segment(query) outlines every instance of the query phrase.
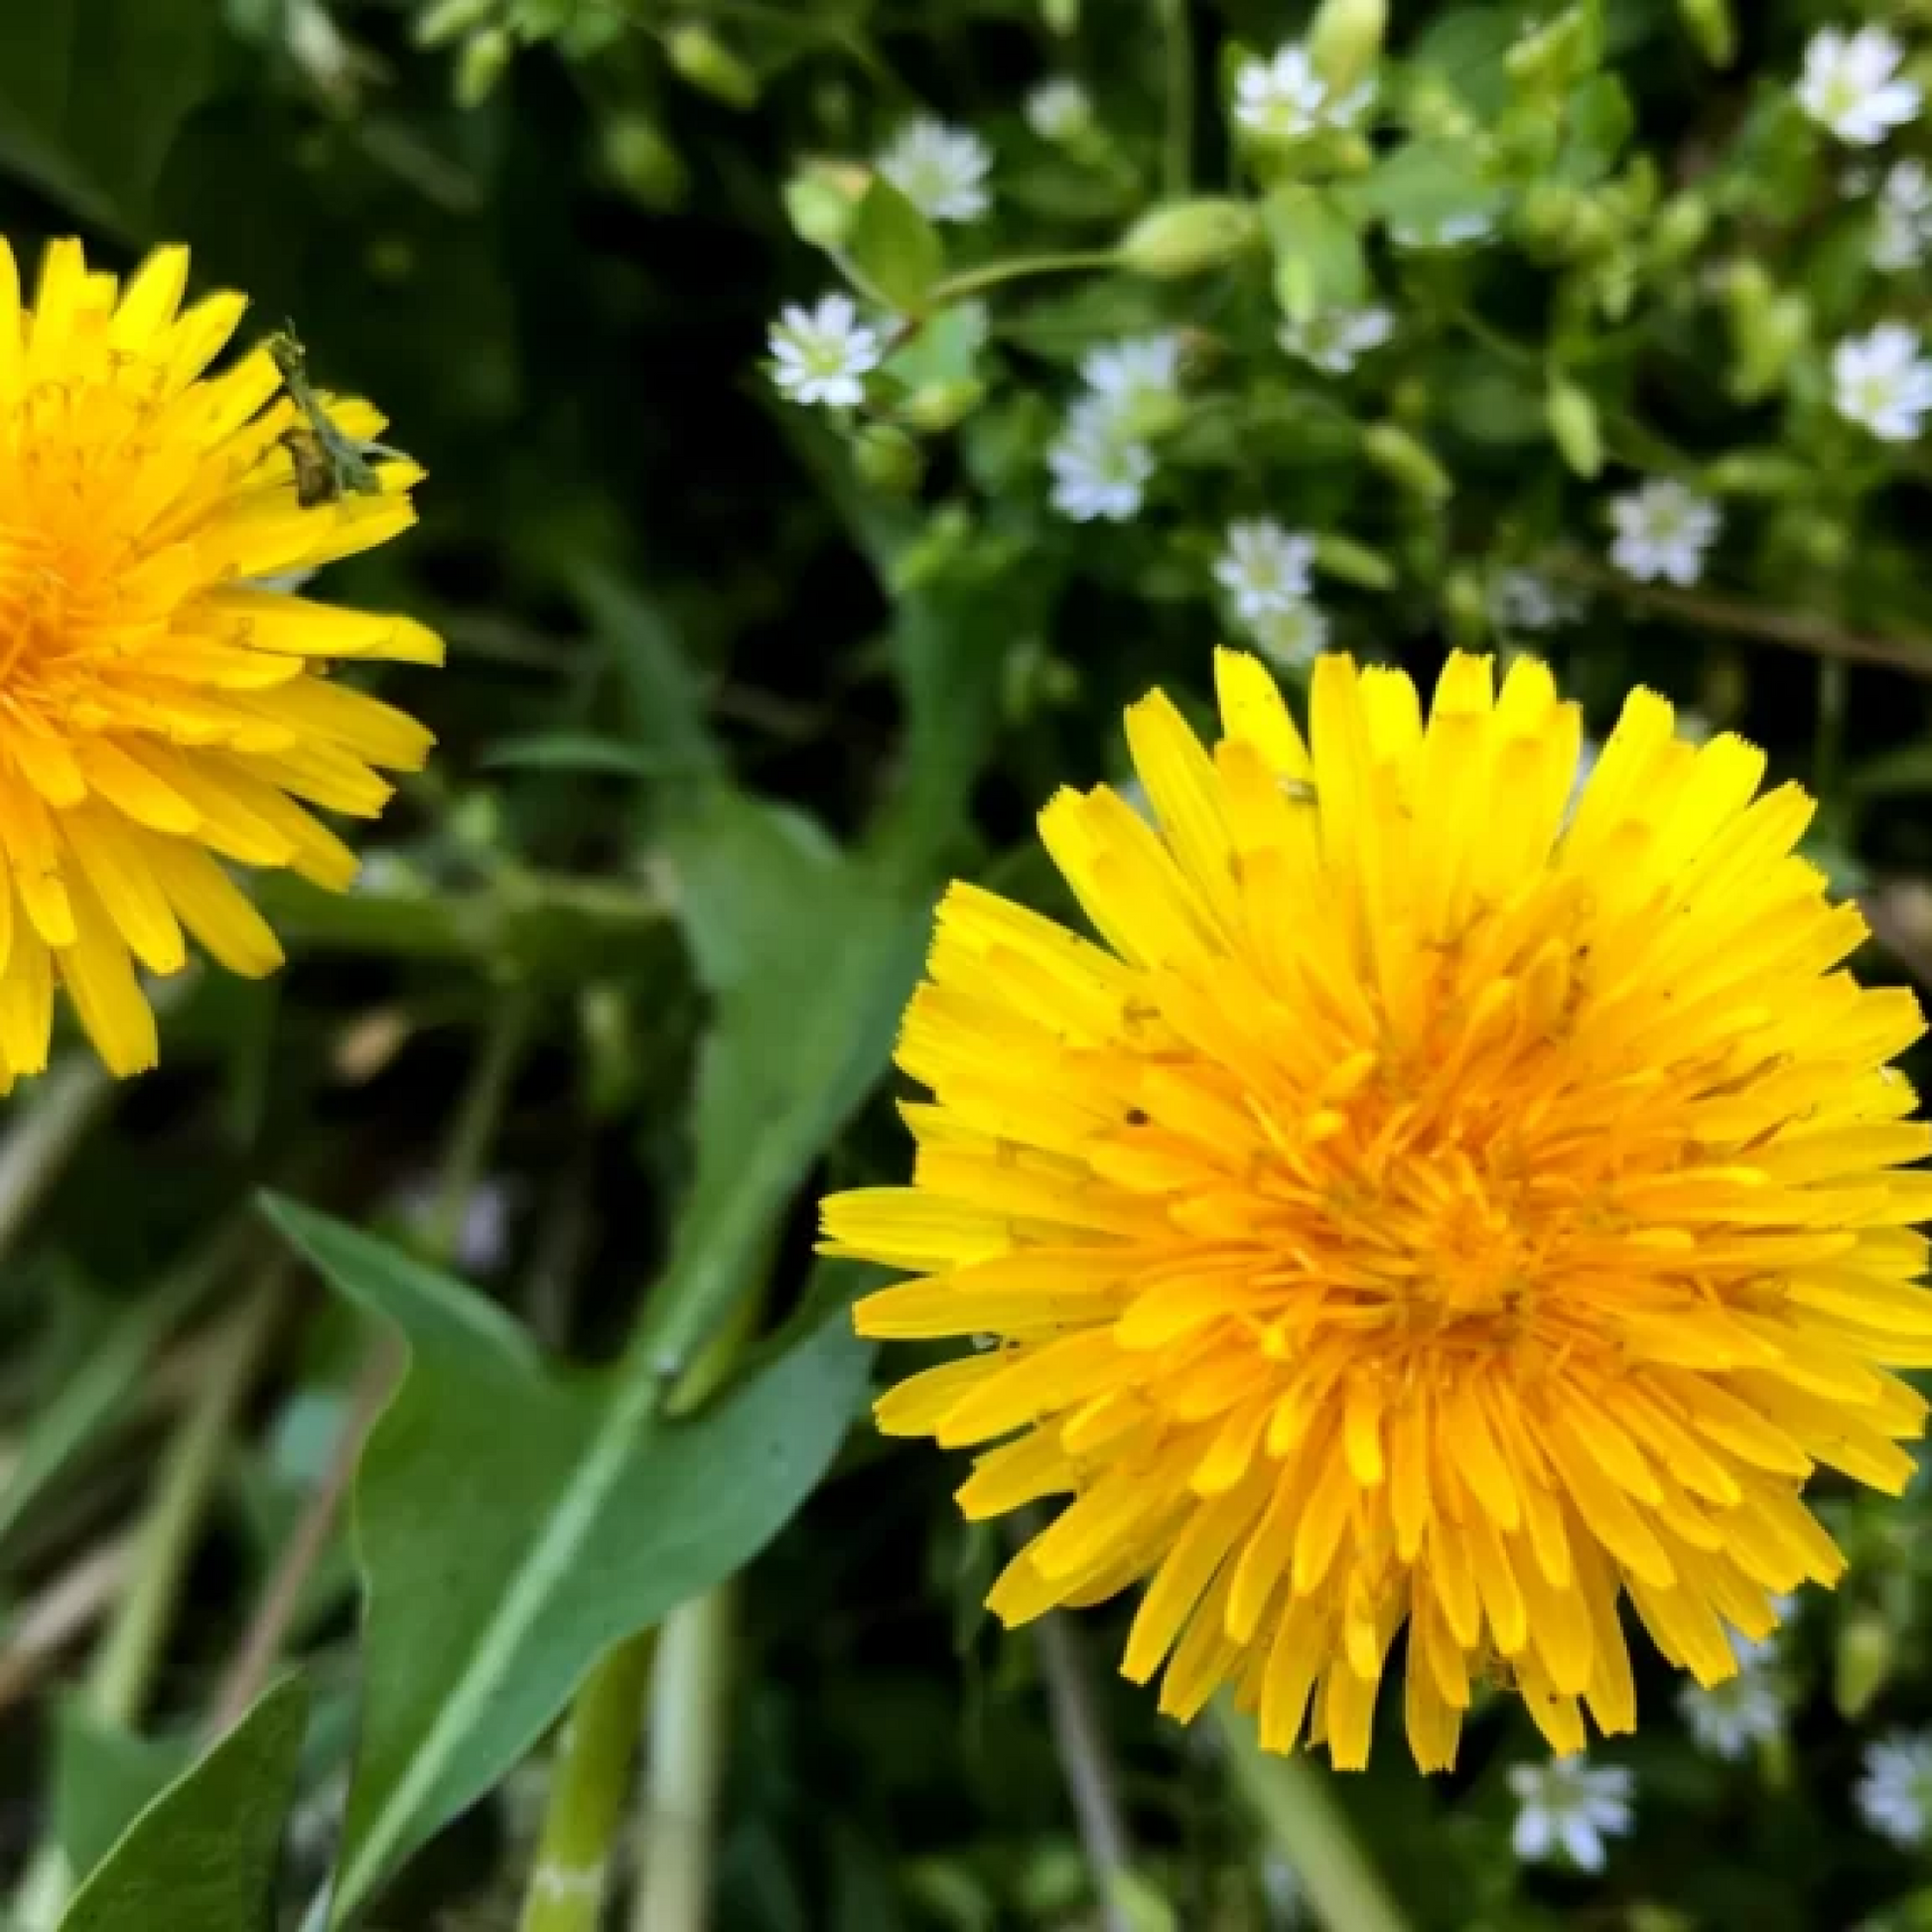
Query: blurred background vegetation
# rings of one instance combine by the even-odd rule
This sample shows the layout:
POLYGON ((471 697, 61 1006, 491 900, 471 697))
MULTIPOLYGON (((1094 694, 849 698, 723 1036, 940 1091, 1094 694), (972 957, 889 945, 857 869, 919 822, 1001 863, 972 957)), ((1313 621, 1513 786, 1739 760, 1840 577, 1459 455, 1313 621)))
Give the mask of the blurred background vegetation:
POLYGON ((323 381, 376 399, 430 476, 413 537, 331 573, 329 596, 416 613, 449 638, 449 669, 384 674, 442 748, 366 841, 364 887, 342 902, 268 887, 293 965, 265 985, 203 979, 166 1015, 162 1071, 111 1092, 77 1049, 0 1122, 0 1839, 20 1932, 52 1925, 83 1876, 69 1924, 240 1932, 279 1834, 281 1922, 308 1926, 332 1866, 345 1912, 390 1928, 695 1928, 786 1932, 1060 1927, 1823 1928, 1931 1925, 1925 1506, 1827 1505, 1855 1566, 1837 1600, 1807 1600, 1728 1723, 1653 1670, 1601 1872, 1535 1855, 1519 1768, 1544 1754, 1508 1700, 1484 1709, 1453 1776, 1424 1784, 1396 1748, 1341 1787, 1260 1770, 1211 1724, 1180 1733, 1111 1673, 1123 1610, 1006 1636, 977 1607, 1003 1552, 954 1518, 938 1456, 885 1450, 862 1419, 869 1357, 844 1330, 854 1276, 810 1261, 815 1187, 903 1170, 885 1062, 936 884, 959 872, 1059 911, 1030 821, 1055 784, 1123 775, 1119 706, 1157 680, 1198 708, 1214 641, 1248 631, 1296 676, 1313 609, 1332 643, 1431 675, 1451 645, 1546 652, 1599 730, 1640 680, 1820 790, 1813 854, 1869 911, 1868 978, 1932 974, 1929 456, 1848 406, 1840 349, 1886 324, 1927 327, 1932 219, 1894 173, 1928 146, 1915 112, 1852 139, 1798 85, 1817 32, 1878 27, 1922 96, 1932 20, 1923 0, 1395 5, 1368 101, 1274 133, 1239 118, 1241 73, 1301 40, 1313 9, 1249 0, 8 0, 0 6, 0 220, 23 254, 68 231, 119 267, 164 238, 192 243, 198 282, 245 289, 261 331, 293 321, 323 381), (779 312, 845 287, 877 351, 857 410, 787 401, 769 377, 779 312), (1166 342, 1124 442, 1133 488, 1098 512, 1065 487, 1077 395, 1106 396, 1110 346, 1166 342), (986 209, 963 221, 871 174, 881 149, 927 116, 983 144, 986 209), (1612 505, 1668 478, 1714 509, 1687 573, 1646 568, 1612 505), (1222 560, 1230 524, 1267 519, 1296 539, 1293 636, 1222 560), (285 1661, 306 1669, 239 1732, 124 1838, 126 1824, 285 1661), (226 1904, 185 1875, 198 1827, 246 1881, 226 1904), (1309 328, 1380 309, 1359 355, 1309 355, 1309 328), (359 1470, 359 1579, 343 1500, 373 1413, 404 1372, 409 1378, 359 1470), (560 1772, 554 1721, 601 1656, 560 1772), (627 1751, 648 1685, 653 1718, 632 1800, 627 1751), (264 1188, 336 1218, 260 1214, 264 1188), (661 1645, 610 1647, 670 1614, 661 1645))

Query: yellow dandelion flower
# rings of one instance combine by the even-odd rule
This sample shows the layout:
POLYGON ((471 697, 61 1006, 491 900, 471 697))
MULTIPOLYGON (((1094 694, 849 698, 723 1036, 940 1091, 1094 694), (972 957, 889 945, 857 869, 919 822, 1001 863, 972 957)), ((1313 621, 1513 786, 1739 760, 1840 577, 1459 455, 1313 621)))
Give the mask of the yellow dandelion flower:
POLYGON ((1932 1149, 1889 1059, 1922 1032, 1915 1001, 1837 971, 1865 930, 1793 850, 1813 807, 1794 785, 1757 795, 1764 758, 1736 737, 1682 743, 1662 699, 1636 692, 1573 806, 1581 722, 1541 664, 1451 658, 1427 719, 1408 678, 1329 655, 1314 667, 1308 743, 1255 659, 1219 656, 1220 740, 1208 753, 1159 693, 1129 713, 1129 736, 1156 826, 1111 790, 1059 794, 1041 816, 1042 837, 1103 943, 965 885, 948 893, 898 1060, 935 1098, 905 1110, 919 1148, 912 1187, 855 1190, 825 1202, 827 1246, 919 1276, 862 1301, 858 1325, 874 1337, 992 1336, 996 1346, 911 1377, 879 1405, 884 1430, 983 1449, 958 1498, 972 1519, 1070 1497, 997 1582, 990 1603, 1010 1623, 1145 1583, 1123 1664, 1183 1721, 1225 1682, 1275 1750, 1323 1739, 1338 1766, 1365 1763, 1379 1685, 1400 1632, 1407 1736, 1424 1769, 1448 1768, 1478 1677, 1512 1683, 1558 1751, 1635 1723, 1623 1599, 1665 1657, 1710 1685, 1735 1669, 1727 1628, 1764 1637, 1779 1593, 1840 1576, 1842 1556, 1799 1498, 1819 1465, 1897 1493, 1927 1405, 1888 1368, 1932 1363, 1932 1295, 1920 1288, 1932 1174, 1901 1170, 1932 1149))
MULTIPOLYGON (((185 308, 187 250, 160 249, 125 283, 88 267, 76 240, 49 246, 31 308, 24 306, 14 256, 0 239, 0 1086, 46 1065, 56 985, 64 986, 107 1066, 123 1075, 154 1063, 155 1024, 135 970, 169 976, 186 965, 185 929, 224 967, 254 976, 281 963, 275 936, 220 863, 287 868, 335 890, 351 882, 356 859, 304 805, 373 816, 391 790, 373 767, 420 767, 431 739, 405 714, 325 675, 332 658, 441 662, 440 640, 409 619, 347 612, 279 592, 261 580, 309 569, 387 540, 414 521, 409 491, 422 473, 404 461, 373 466, 381 491, 302 505, 288 433, 297 420, 266 347, 205 374, 238 327, 244 298, 219 292, 185 308)), ((345 434, 372 438, 382 421, 365 403, 331 404, 345 434)))

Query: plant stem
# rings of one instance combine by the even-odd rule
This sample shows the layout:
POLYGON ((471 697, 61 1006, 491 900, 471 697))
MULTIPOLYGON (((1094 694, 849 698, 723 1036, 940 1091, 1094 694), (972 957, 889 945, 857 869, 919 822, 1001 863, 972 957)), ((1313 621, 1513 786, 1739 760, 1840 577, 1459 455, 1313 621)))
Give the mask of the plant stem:
POLYGON ((648 1628, 604 1656, 581 1688, 558 1747, 545 1823, 520 1921, 520 1932, 595 1932, 601 1921, 611 1851, 622 1813, 643 1706, 657 1643, 657 1631, 648 1628))
POLYGON ((453 1263, 460 1250, 465 1217, 483 1175, 498 1131, 515 1071, 527 1040, 532 1017, 532 1001, 526 988, 514 986, 505 991, 483 1038, 481 1050, 452 1124, 443 1159, 438 1195, 425 1235, 438 1260, 453 1263))
POLYGON ((1252 1722, 1233 1713, 1226 1700, 1218 1700, 1215 1710, 1227 1757, 1241 1792, 1302 1885, 1318 1922, 1330 1932, 1408 1932, 1407 1923, 1357 1842, 1330 1789, 1328 1777, 1307 1756, 1265 1754, 1258 1747, 1252 1722))
POLYGON ((664 1624, 651 1681, 651 1727, 640 1839, 642 1870, 631 1922, 633 1932, 704 1932, 709 1922, 713 1844, 719 1792, 725 1767, 730 1656, 735 1602, 735 1585, 728 1583, 675 1610, 664 1624))
POLYGON ((1156 0, 1166 49, 1166 124, 1163 171, 1164 193, 1171 200, 1182 199, 1189 191, 1192 175, 1195 74, 1192 40, 1189 29, 1188 0, 1156 0))
POLYGON ((1121 1810, 1115 1770, 1077 1632, 1065 1614, 1051 1611, 1033 1627, 1048 1697, 1049 1715, 1056 1747, 1100 1906, 1103 1932, 1133 1932, 1119 1889, 1131 1872, 1132 1851, 1121 1810))
POLYGON ((92 1056, 72 1058, 54 1068, 12 1116, 4 1140, 0 1140, 0 1258, 13 1251, 38 1206, 108 1100, 114 1084, 92 1056))
POLYGON ((1102 249, 1016 257, 970 269, 936 283, 929 292, 928 301, 935 310, 963 297, 1012 282, 1032 277, 1112 268, 1119 262, 1118 250, 1102 249))

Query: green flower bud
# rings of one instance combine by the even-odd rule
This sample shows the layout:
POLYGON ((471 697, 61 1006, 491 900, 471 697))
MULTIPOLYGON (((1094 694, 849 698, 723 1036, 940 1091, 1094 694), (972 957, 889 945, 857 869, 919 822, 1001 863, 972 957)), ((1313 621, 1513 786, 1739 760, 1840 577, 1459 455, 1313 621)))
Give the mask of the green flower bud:
POLYGON ((1451 642, 1458 648, 1477 649, 1486 641, 1489 629, 1489 607, 1480 577, 1468 569, 1457 569, 1449 574, 1443 587, 1443 606, 1451 642))
POLYGON ((1415 426, 1428 422, 1433 412, 1433 401, 1429 384, 1420 377, 1410 375, 1396 384, 1389 397, 1389 412, 1392 419, 1407 426, 1415 426))
POLYGON ((1732 264, 1725 280, 1725 297, 1733 346, 1730 386, 1733 395, 1742 402, 1758 401, 1778 388, 1809 336, 1810 308, 1800 295, 1779 295, 1767 272, 1755 259, 1743 258, 1732 264))
POLYGON ((1446 502, 1454 491, 1451 478, 1432 452, 1411 433, 1391 422, 1373 425, 1363 434, 1362 447, 1366 460, 1402 487, 1431 502, 1446 502))
POLYGON ((1567 95, 1576 83, 1597 68, 1602 56, 1594 6, 1580 4, 1518 40, 1505 54, 1505 68, 1521 91, 1548 96, 1567 95))
POLYGON ((904 419, 922 432, 937 433, 951 429, 966 417, 985 397, 985 385, 974 378, 927 383, 914 390, 900 408, 904 419))
POLYGON ((862 429, 854 439, 852 447, 854 466, 862 481, 883 494, 905 497, 917 490, 924 472, 924 457, 915 443, 903 431, 887 424, 871 424, 862 429))
POLYGON ((783 196, 787 215, 796 234, 812 245, 831 252, 843 248, 850 235, 870 178, 865 170, 849 164, 811 160, 784 185, 783 196))
POLYGON ((634 112, 614 117, 603 129, 601 143, 603 166, 625 194, 642 207, 659 212, 680 207, 688 189, 688 173, 682 159, 650 119, 634 112))
POLYGON ((1720 459, 1705 468, 1703 479, 1706 487, 1717 494, 1758 497, 1776 497, 1793 494, 1810 483, 1811 472, 1794 460, 1779 453, 1767 451, 1739 451, 1720 459))
POLYGON ((465 43, 458 58, 454 86, 455 99, 462 108, 471 109, 478 107, 491 94, 509 65, 513 51, 512 37, 502 28, 491 27, 473 34, 465 43))
POLYGON ((1679 0, 1679 10, 1685 26, 1707 61, 1714 67, 1728 68, 1737 53, 1735 25, 1728 0, 1679 0))
POLYGON ((1819 514, 1797 515, 1778 533, 1788 542, 1805 564, 1821 573, 1830 574, 1842 569, 1850 554, 1850 535, 1843 523, 1834 518, 1819 514))
POLYGON ((1684 193, 1673 198, 1662 209, 1651 231, 1650 252, 1652 262, 1659 267, 1675 266, 1693 255, 1711 230, 1710 207, 1696 193, 1684 193))
POLYGON ((412 36, 419 47, 434 48, 448 45, 488 23, 499 14, 501 0, 441 0, 418 16, 412 36))
POLYGON ((1585 200, 1577 189, 1555 181, 1543 181, 1535 184, 1524 194, 1517 212, 1516 225, 1525 242, 1538 249, 1552 253, 1567 252, 1570 233, 1585 200))
POLYGON ((1224 198, 1204 198, 1156 207, 1134 224, 1120 242, 1119 253, 1123 264, 1132 271, 1156 279, 1179 279, 1226 265, 1252 246, 1261 233, 1259 216, 1252 205, 1224 198))
POLYGON ((1848 1614, 1840 1629, 1834 1655, 1833 1690, 1835 1704, 1842 1716, 1853 1723, 1863 1716, 1892 1676, 1896 1646, 1890 1627, 1883 1618, 1869 1609, 1848 1614))
POLYGON ((1078 29, 1080 14, 1080 0, 1041 0, 1040 11, 1042 20, 1049 32, 1061 39, 1070 38, 1078 29))
POLYGON ((728 49, 708 28, 694 23, 676 28, 666 40, 666 56, 673 69, 694 86, 730 106, 742 109, 755 105, 760 91, 758 76, 746 63, 728 49))
POLYGON ((1478 122, 1451 88, 1427 69, 1415 72, 1406 89, 1403 104, 1404 118, 1418 137, 1459 145, 1474 142, 1481 130, 1478 122))
POLYGON ((1315 536, 1313 559, 1315 567, 1327 575, 1370 591, 1388 591, 1396 582, 1396 573, 1391 563, 1375 550, 1344 537, 1329 534, 1315 536))
POLYGON ((587 1100, 593 1118, 610 1119, 621 1112, 634 1098, 638 1068, 638 1053, 634 1018, 624 988, 618 984, 603 980, 584 987, 576 1002, 579 1031, 589 1074, 587 1100))
POLYGON ((1553 439, 1569 468, 1581 478, 1595 478, 1602 466, 1602 445, 1597 409, 1588 394, 1576 383, 1557 373, 1550 380, 1546 401, 1547 418, 1553 439))
POLYGON ((1312 65, 1334 94, 1347 95, 1365 80, 1379 58, 1387 27, 1387 0, 1322 0, 1306 41, 1312 65))

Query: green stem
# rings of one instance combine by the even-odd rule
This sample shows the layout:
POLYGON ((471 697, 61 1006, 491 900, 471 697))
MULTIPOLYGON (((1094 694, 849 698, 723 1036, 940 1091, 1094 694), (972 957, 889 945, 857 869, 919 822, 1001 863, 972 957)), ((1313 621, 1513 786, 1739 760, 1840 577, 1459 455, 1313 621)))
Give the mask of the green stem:
POLYGON ((1119 1795, 1117 1774, 1076 1627, 1068 1614, 1055 1610, 1032 1626, 1047 1696, 1051 1727, 1088 1865, 1092 1873, 1103 1932, 1131 1932, 1131 1919, 1122 1894, 1131 1875, 1133 1856, 1119 1795))
POLYGON ((103 1111, 114 1084, 96 1060, 90 1056, 70 1060, 53 1069, 12 1117, 4 1141, 0 1141, 0 1258, 14 1250, 33 1215, 86 1132, 103 1111))
POLYGON ((656 1631, 650 1628, 620 1645, 599 1663, 581 1689, 560 1742, 551 1782, 549 1805, 520 1922, 520 1932, 595 1932, 602 1919, 611 1849, 621 1822, 642 1708, 656 1648, 656 1631))
POLYGON ((1317 1920, 1329 1932, 1408 1932, 1407 1923, 1356 1839, 1332 1793, 1329 1778, 1308 1756, 1264 1754, 1258 1747, 1252 1722, 1233 1713, 1224 1700, 1215 1707, 1227 1757, 1243 1796, 1304 1888, 1317 1920))
POLYGON ((516 985, 505 992, 483 1040, 481 1052, 451 1128, 443 1162, 438 1196, 427 1229, 427 1240, 440 1261, 451 1262, 460 1248, 464 1217, 483 1177, 503 1115, 511 1083, 528 1037, 533 1006, 527 990, 516 985))
POLYGON ((932 286, 927 299, 934 310, 965 296, 1023 279, 1046 275, 1106 269, 1116 266, 1120 257, 1115 249, 1062 252, 1013 258, 963 271, 932 286))
POLYGON ((1193 49, 1189 26, 1187 0, 1156 0, 1165 44, 1166 68, 1166 127, 1164 149, 1164 193, 1169 200, 1182 200, 1190 189, 1192 169, 1195 76, 1193 49))
POLYGON ((1818 662, 1818 713, 1815 733, 1812 789, 1822 806, 1832 807, 1838 790, 1843 759, 1849 679, 1849 668, 1843 659, 1821 656, 1818 662))
POLYGON ((680 1607, 665 1621, 650 1686, 652 1723, 641 1831, 642 1873, 633 1909, 632 1932, 704 1932, 708 1926, 716 1817, 725 1763, 735 1587, 729 1583, 680 1607))

